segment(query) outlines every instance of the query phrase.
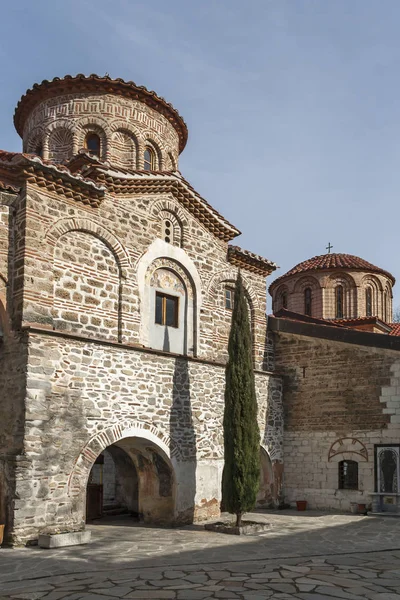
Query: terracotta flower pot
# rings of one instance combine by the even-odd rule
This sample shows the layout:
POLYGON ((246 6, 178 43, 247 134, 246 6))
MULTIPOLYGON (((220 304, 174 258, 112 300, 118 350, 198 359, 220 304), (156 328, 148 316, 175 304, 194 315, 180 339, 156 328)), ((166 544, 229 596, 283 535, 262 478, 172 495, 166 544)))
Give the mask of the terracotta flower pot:
POLYGON ((366 514, 366 504, 362 503, 358 503, 357 505, 358 509, 358 513, 361 514, 366 514))
POLYGON ((298 500, 300 501, 296 501, 297 510, 300 511, 305 511, 307 508, 307 501, 303 500, 298 500))

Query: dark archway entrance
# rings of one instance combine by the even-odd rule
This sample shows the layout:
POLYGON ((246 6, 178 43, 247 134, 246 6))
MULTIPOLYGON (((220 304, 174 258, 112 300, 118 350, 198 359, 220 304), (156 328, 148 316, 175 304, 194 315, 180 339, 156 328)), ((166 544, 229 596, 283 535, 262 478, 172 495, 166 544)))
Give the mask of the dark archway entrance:
POLYGON ((92 466, 87 484, 86 497, 86 517, 87 521, 115 515, 128 515, 137 520, 155 524, 173 524, 174 518, 175 494, 175 485, 172 466, 169 460, 157 445, 143 438, 124 438, 103 450, 92 466))

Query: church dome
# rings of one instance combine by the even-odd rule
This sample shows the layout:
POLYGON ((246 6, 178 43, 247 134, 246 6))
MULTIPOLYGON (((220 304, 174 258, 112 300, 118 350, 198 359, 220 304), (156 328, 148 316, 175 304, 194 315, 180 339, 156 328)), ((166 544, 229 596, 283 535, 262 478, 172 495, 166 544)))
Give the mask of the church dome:
POLYGON ((23 140, 23 151, 37 155, 54 163, 68 163, 75 156, 83 151, 109 164, 118 170, 171 171, 177 171, 179 155, 186 145, 188 134, 186 123, 173 106, 154 92, 132 82, 95 75, 80 75, 45 80, 36 84, 23 95, 15 110, 14 123, 17 131, 23 140))
POLYGON ((297 313, 324 319, 356 319, 366 317, 376 317, 386 322, 390 322, 392 317, 392 288, 396 279, 387 271, 357 256, 343 253, 333 253, 316 256, 301 262, 273 282, 268 288, 273 301, 273 312, 277 313, 282 308, 297 313))
POLYGON ((289 276, 310 271, 323 270, 356 270, 365 271, 373 273, 380 273, 391 279, 393 285, 395 282, 395 277, 388 272, 361 258, 354 255, 342 253, 331 253, 329 254, 319 255, 306 260, 299 263, 286 273, 275 280, 270 287, 270 291, 281 280, 289 276))

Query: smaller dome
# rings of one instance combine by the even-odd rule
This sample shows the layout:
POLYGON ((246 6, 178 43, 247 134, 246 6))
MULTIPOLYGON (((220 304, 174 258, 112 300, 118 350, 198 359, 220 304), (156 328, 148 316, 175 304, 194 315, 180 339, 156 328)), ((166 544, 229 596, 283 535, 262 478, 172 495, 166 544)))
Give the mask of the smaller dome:
POLYGON ((270 285, 269 290, 275 288, 277 283, 279 283, 284 279, 293 275, 312 271, 331 270, 356 270, 382 274, 391 279, 393 285, 395 283, 395 279, 393 275, 361 258, 353 255, 341 253, 332 253, 313 257, 298 264, 286 273, 278 278, 270 285))

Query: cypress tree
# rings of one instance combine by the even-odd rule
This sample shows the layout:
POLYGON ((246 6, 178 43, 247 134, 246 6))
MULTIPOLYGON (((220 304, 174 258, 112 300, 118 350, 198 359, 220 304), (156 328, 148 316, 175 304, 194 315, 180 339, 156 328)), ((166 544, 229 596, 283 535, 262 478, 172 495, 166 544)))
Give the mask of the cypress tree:
POLYGON ((257 418, 257 404, 252 354, 252 344, 247 302, 245 297, 242 279, 239 271, 235 287, 234 302, 230 334, 228 346, 228 360, 226 368, 225 402, 223 426, 224 432, 224 468, 222 486, 222 504, 225 510, 236 515, 236 526, 240 526, 243 513, 251 511, 254 507, 259 486, 260 456, 260 439, 257 418))

